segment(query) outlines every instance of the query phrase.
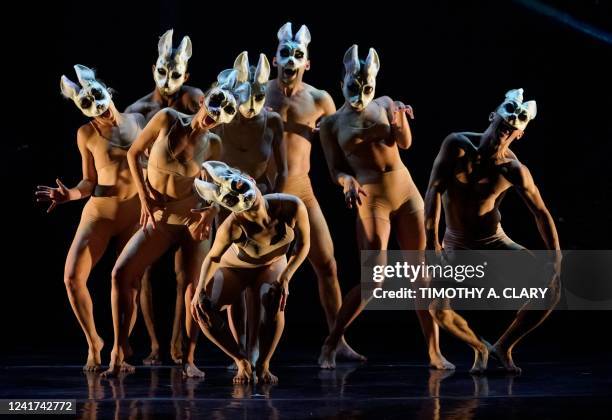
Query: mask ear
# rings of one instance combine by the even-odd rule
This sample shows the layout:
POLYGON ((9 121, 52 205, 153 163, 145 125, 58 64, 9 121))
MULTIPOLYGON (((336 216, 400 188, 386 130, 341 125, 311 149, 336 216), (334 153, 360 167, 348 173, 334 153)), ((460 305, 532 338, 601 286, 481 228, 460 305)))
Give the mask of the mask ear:
POLYGON ((343 60, 344 67, 347 74, 354 74, 358 73, 360 69, 360 65, 358 55, 358 46, 354 44, 346 51, 343 60))
POLYGON ((79 91, 80 91, 80 87, 76 84, 70 80, 64 75, 62 75, 60 84, 61 92, 63 96, 69 99, 73 99, 77 96, 79 91))
POLYGON ((237 71, 237 81, 241 83, 249 81, 249 71, 248 52, 244 51, 239 54, 235 60, 233 65, 233 69, 237 71))
POLYGON ((279 42, 289 41, 294 39, 293 38, 292 27, 291 22, 287 22, 280 28, 277 34, 277 35, 279 42))
POLYGON ((295 41, 306 46, 311 42, 311 36, 309 31, 306 25, 302 25, 295 37, 295 41))
POLYGON ((85 86, 96 80, 95 79, 95 74, 93 70, 83 65, 78 64, 74 66, 74 68, 79 82, 81 86, 85 86))
MULTIPOLYGON (((192 44, 190 39, 188 36, 184 36, 177 50, 177 52, 176 56, 179 57, 181 61, 185 61, 189 60, 192 55, 192 44)), ((170 39, 170 49, 171 47, 171 37, 170 39)))
POLYGON ((197 178, 194 181, 194 188, 197 194, 203 199, 207 201, 215 202, 217 201, 217 197, 219 193, 219 188, 216 184, 201 180, 197 178))
POLYGON ((527 110, 530 120, 536 117, 537 111, 536 101, 532 100, 527 102, 523 103, 523 107, 527 110))
POLYGON ((161 57, 168 57, 171 53, 172 47, 172 43, 173 29, 170 29, 163 34, 160 38, 158 45, 158 55, 161 57))
POLYGON ((234 69, 226 69, 219 73, 217 77, 218 86, 223 89, 233 89, 236 83, 237 77, 237 71, 234 69))
POLYGON ((523 90, 524 89, 521 88, 517 89, 513 89, 508 91, 505 95, 505 99, 510 100, 516 102, 520 104, 523 102, 523 90))
POLYGON ((268 81, 270 74, 270 65, 266 55, 262 53, 259 58, 258 64, 255 73, 255 81, 260 84, 264 84, 268 81))
POLYGON ((211 177, 215 183, 222 183, 223 181, 218 174, 220 170, 226 170, 229 168, 228 165, 223 162, 217 161, 207 161, 202 164, 202 166, 211 177))
POLYGON ((377 53, 374 48, 370 48, 369 53, 366 59, 365 64, 367 75, 375 78, 380 68, 380 64, 379 57, 377 53))

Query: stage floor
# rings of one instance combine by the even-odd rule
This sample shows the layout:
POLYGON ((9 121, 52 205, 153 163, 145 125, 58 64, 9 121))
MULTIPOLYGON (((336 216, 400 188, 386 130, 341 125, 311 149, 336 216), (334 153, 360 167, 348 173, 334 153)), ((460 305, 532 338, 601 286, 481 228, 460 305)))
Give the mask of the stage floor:
POLYGON ((280 384, 273 386, 235 386, 231 385, 232 373, 219 364, 201 366, 207 374, 203 380, 183 379, 179 368, 170 366, 148 367, 138 366, 136 373, 108 381, 95 374, 85 374, 79 366, 3 366, 0 370, 0 398, 77 399, 77 418, 205 418, 210 419, 311 418, 454 418, 459 419, 482 418, 608 418, 612 394, 612 363, 589 361, 585 363, 523 363, 523 375, 511 376, 495 371, 483 376, 473 376, 467 373, 467 365, 461 365, 456 372, 431 371, 425 365, 368 363, 362 365, 341 363, 335 371, 323 371, 313 364, 280 363, 274 366, 273 372, 279 376, 280 384))

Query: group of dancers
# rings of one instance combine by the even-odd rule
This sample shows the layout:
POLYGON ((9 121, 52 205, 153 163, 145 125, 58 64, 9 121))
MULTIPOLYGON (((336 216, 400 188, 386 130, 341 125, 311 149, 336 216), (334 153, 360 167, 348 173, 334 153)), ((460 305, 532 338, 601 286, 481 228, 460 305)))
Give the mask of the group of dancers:
MULTIPOLYGON (((381 59, 372 47, 364 60, 355 44, 346 51, 341 86, 345 102, 338 110, 329 94, 302 81, 310 66, 308 47, 312 36, 305 24, 294 34, 290 22, 278 30, 279 43, 272 64, 277 70, 277 78, 270 80, 271 66, 264 53, 251 66, 247 52, 240 53, 231 68, 222 71, 207 92, 187 85, 192 44, 186 35, 175 49, 171 29, 161 36, 158 46, 159 55, 152 69, 156 89, 120 112, 113 103, 112 92, 89 67, 74 65, 78 84, 62 75, 61 90, 90 120, 77 131, 77 143, 82 159, 83 180, 70 189, 57 179, 57 187, 38 186, 36 199, 49 202, 48 212, 61 203, 89 197, 66 260, 64 279, 68 298, 88 343, 87 371, 102 371, 101 353, 104 343, 96 328, 87 281, 93 266, 101 259, 111 239, 116 238, 118 256, 113 269, 111 297, 114 339, 107 376, 135 370, 126 360, 132 353, 128 340, 140 307, 151 342, 151 351, 144 364, 161 363, 152 306, 151 265, 170 249, 174 254, 177 291, 170 355, 188 377, 204 377, 194 362, 199 330, 232 359, 237 370, 233 383, 261 382, 276 383, 279 379, 270 372, 270 362, 283 331, 291 278, 307 258, 318 278, 318 288, 329 331, 318 360, 321 368, 334 369, 337 357, 365 361, 346 341, 343 333, 368 303, 357 284, 342 300, 332 238, 309 179, 311 142, 320 137, 331 178, 341 187, 348 207, 356 208, 356 236, 360 250, 386 250, 392 229, 402 250, 447 249, 523 249, 501 230, 499 206, 509 188, 517 191, 533 214, 546 249, 560 250, 555 225, 530 174, 508 146, 523 136, 526 127, 536 114, 535 101, 523 102, 523 89, 508 90, 502 104, 489 114, 489 124, 484 132, 453 133, 443 141, 423 200, 400 156, 399 149, 408 149, 413 141, 408 120, 414 118, 412 107, 385 96, 375 97, 376 80, 381 59), (447 228, 441 244, 438 227, 442 206, 447 228)), ((507 371, 520 372, 511 356, 516 343, 545 319, 551 310, 530 310, 529 303, 519 311, 510 326, 493 345, 484 340, 454 310, 431 303, 430 309, 417 311, 432 369, 455 369, 440 352, 438 326, 467 343, 476 352, 472 372, 485 372, 490 355, 495 357, 507 371)), ((552 287, 550 309, 559 298, 558 287, 552 287)), ((558 283, 560 261, 554 264, 553 286, 558 283)))

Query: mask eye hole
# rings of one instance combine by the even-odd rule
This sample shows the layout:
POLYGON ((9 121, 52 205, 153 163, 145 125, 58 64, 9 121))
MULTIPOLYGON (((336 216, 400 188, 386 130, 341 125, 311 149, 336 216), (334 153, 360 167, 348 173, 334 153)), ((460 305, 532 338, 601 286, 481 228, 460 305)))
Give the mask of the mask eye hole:
POLYGON ((359 92, 359 86, 357 83, 353 82, 350 82, 347 87, 349 92, 353 94, 355 94, 359 92))
POLYGON ((372 93, 373 89, 371 86, 365 86, 363 90, 364 93, 369 95, 370 94, 372 93))
POLYGON ((247 182, 245 180, 241 179, 234 179, 236 180, 232 180, 231 186, 233 190, 241 194, 243 194, 249 190, 249 186, 247 182))
POLYGON ((162 76, 164 76, 168 73, 167 72, 163 67, 162 69, 161 67, 157 69, 158 74, 162 76))
POLYGON ((514 104, 510 102, 509 102, 504 105, 504 107, 505 111, 509 113, 513 113, 514 112, 516 108, 514 104))
POLYGON ((235 114, 236 110, 234 106, 230 104, 231 105, 228 105, 224 108, 225 112, 231 115, 235 114))
POLYGON ((289 57, 290 53, 290 52, 289 48, 285 48, 287 47, 283 48, 282 48, 279 53, 281 57, 285 58, 289 57))
POLYGON ((103 94, 100 88, 94 88, 92 89, 91 90, 91 94, 94 98, 95 100, 99 100, 103 99, 103 94))
POLYGON ((294 54, 294 57, 297 59, 302 59, 304 56, 304 52, 300 50, 296 50, 294 54))
POLYGON ((174 80, 178 79, 182 76, 181 73, 177 72, 173 72, 171 76, 174 80))
POLYGON ((265 94, 261 93, 254 96, 255 101, 260 102, 264 100, 265 98, 265 94))
POLYGON ((228 193, 221 199, 222 203, 229 207, 233 207, 239 202, 239 198, 236 196, 232 194, 228 193))
POLYGON ((88 108, 92 105, 92 101, 88 97, 84 97, 80 99, 79 103, 81 108, 87 109, 88 108))
POLYGON ((212 95, 211 96, 209 100, 208 105, 212 107, 220 107, 222 103, 225 99, 225 95, 221 92, 219 92, 212 95))
POLYGON ((527 121, 528 117, 526 113, 525 112, 521 112, 518 116, 518 119, 523 122, 527 121))

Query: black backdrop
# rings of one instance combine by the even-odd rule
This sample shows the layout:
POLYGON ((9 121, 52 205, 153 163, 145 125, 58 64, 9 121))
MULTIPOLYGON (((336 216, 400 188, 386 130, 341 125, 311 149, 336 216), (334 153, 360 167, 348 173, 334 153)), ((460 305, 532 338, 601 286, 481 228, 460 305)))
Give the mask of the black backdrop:
MULTIPOLYGON (((452 131, 486 129, 487 117, 509 88, 524 87, 527 99, 537 99, 539 114, 513 148, 521 160, 529 166, 556 221, 563 249, 607 249, 612 227, 610 216, 611 179, 609 165, 612 137, 609 114, 612 46, 513 2, 418 2, 335 5, 333 9, 303 3, 300 7, 259 3, 260 10, 236 5, 180 1, 108 2, 68 2, 49 10, 25 3, 4 18, 15 25, 5 40, 5 70, 10 74, 3 80, 15 106, 3 112, 8 169, 4 179, 9 191, 4 200, 5 226, 2 330, 5 338, 2 352, 13 358, 51 358, 63 354, 68 361, 79 362, 85 351, 83 336, 69 306, 62 280, 64 260, 84 203, 69 203, 48 215, 32 200, 35 184, 52 184, 58 175, 68 186, 80 180, 80 160, 75 139, 76 129, 86 121, 72 103, 59 96, 59 78, 62 73, 74 78, 72 67, 76 62, 96 68, 100 77, 116 90, 115 103, 121 109, 153 89, 151 67, 157 56, 157 39, 167 28, 174 28, 175 44, 188 33, 195 49, 189 64, 191 84, 205 89, 222 69, 230 67, 236 55, 246 49, 253 58, 259 51, 274 56, 277 29, 286 21, 293 21, 295 31, 304 22, 311 31, 310 57, 312 66, 304 81, 330 92, 339 107, 343 101, 339 86, 342 54, 355 42, 364 54, 373 45, 382 59, 376 92, 412 104, 415 110, 413 147, 402 155, 423 195, 434 157, 443 138, 452 131)), ((340 190, 329 181, 320 146, 315 143, 311 160, 313 183, 334 238, 343 293, 358 281, 358 255, 354 239, 354 215, 344 207, 340 190)), ((292 283, 286 334, 280 349, 302 349, 311 359, 326 333, 313 272, 306 263, 292 283)), ((412 351, 423 360, 422 341, 415 315, 404 312, 368 313, 355 323, 349 335, 357 348, 374 354, 379 347, 398 355, 412 351)), ((590 344, 609 313, 557 313, 525 343, 525 350, 555 350, 555 357, 601 351, 590 344)), ((111 249, 92 273, 89 283, 99 330, 109 346, 112 339, 110 307, 110 270, 115 258, 111 249)), ((509 194, 502 207, 504 229, 518 242, 535 249, 543 247, 531 216, 516 194, 509 194)), ((156 312, 162 341, 168 339, 174 298, 171 260, 167 256, 159 262, 154 279, 156 312)), ((495 338, 512 314, 474 312, 468 316, 487 338, 495 338)), ((594 23, 611 22, 601 16, 610 10, 596 2, 585 2, 583 9, 569 10, 594 23)), ((138 355, 146 353, 143 323, 138 321, 133 343, 138 355)), ((468 350, 444 335, 443 342, 449 349, 462 349, 450 359, 470 358, 468 350)), ((206 342, 197 355, 219 354, 206 342)))

